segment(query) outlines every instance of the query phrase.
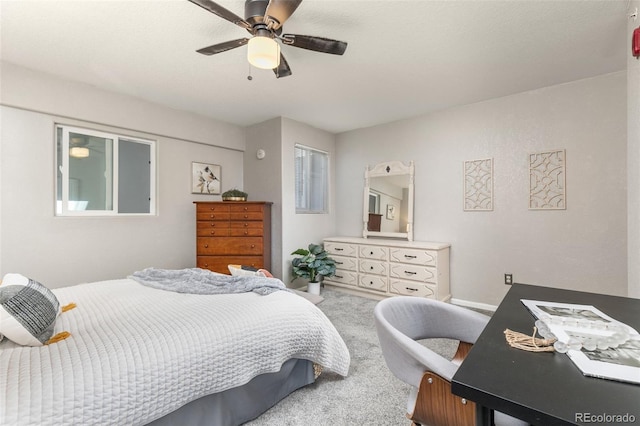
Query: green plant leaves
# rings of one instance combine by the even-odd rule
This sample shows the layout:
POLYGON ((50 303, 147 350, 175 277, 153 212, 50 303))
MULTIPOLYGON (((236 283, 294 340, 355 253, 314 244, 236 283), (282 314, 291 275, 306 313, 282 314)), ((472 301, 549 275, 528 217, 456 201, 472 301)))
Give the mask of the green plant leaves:
POLYGON ((302 249, 298 249, 291 254, 301 256, 297 257, 292 260, 292 270, 293 274, 292 281, 299 277, 314 281, 320 276, 325 276, 329 277, 335 275, 335 261, 329 257, 327 252, 323 249, 322 245, 313 244, 309 244, 308 250, 302 249))

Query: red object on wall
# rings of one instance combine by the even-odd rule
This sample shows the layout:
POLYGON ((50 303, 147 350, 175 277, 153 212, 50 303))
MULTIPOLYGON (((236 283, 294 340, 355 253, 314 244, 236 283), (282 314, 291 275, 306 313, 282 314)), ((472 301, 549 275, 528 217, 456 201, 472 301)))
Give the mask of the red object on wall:
POLYGON ((632 53, 634 57, 640 57, 640 27, 639 27, 634 30, 632 37, 632 53))

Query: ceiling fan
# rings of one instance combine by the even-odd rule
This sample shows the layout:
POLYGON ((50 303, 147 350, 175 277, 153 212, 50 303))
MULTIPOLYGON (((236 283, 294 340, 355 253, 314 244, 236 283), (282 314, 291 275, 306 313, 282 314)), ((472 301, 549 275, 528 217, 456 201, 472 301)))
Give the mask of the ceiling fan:
POLYGON ((280 49, 277 39, 283 44, 324 53, 339 55, 344 54, 348 43, 327 38, 304 35, 288 34, 282 34, 283 25, 299 6, 302 0, 245 0, 245 18, 243 19, 211 0, 189 0, 189 1, 226 20, 248 31, 253 37, 238 39, 216 44, 197 50, 197 52, 206 55, 211 55, 224 52, 248 44, 248 59, 251 64, 259 68, 268 69, 273 69, 277 78, 288 76, 292 74, 291 70, 280 49))

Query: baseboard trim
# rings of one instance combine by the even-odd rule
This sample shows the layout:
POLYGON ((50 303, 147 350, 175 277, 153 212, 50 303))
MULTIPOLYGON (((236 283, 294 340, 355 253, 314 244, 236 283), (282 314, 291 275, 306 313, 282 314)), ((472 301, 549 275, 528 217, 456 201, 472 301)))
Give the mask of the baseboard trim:
POLYGON ((478 309, 488 311, 495 312, 498 306, 493 305, 475 302, 452 298, 450 302, 452 304, 470 308, 478 309))

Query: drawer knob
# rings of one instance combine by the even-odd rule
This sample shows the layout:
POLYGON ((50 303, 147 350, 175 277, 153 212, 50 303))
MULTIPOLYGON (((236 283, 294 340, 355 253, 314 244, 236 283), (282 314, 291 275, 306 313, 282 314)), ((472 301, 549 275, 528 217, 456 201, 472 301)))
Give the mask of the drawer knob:
POLYGON ((375 268, 372 266, 370 266, 370 270, 373 270, 375 268))
POLYGON ((246 207, 244 207, 244 210, 246 211, 249 209, 246 207))
POLYGON ((244 235, 248 235, 248 231, 246 229, 244 232, 244 235))
POLYGON ((370 255, 373 255, 375 253, 372 251, 371 250, 370 255))
POLYGON ((208 266, 208 263, 206 263, 204 264, 205 268, 208 268, 209 264, 208 266))
POLYGON ((253 244, 252 243, 251 248, 255 248, 255 245, 253 244))
POLYGON ((211 231, 210 233, 211 235, 215 235, 215 231, 211 231))
POLYGON ((215 227, 215 223, 212 222, 210 225, 211 227, 215 227))
POLYGON ((211 218, 215 218, 215 215, 211 214, 213 215, 210 215, 211 218))
POLYGON ((244 225, 244 227, 248 227, 248 223, 245 222, 244 225))
POLYGON ((208 244, 205 244, 204 247, 207 248, 209 247, 208 244))

